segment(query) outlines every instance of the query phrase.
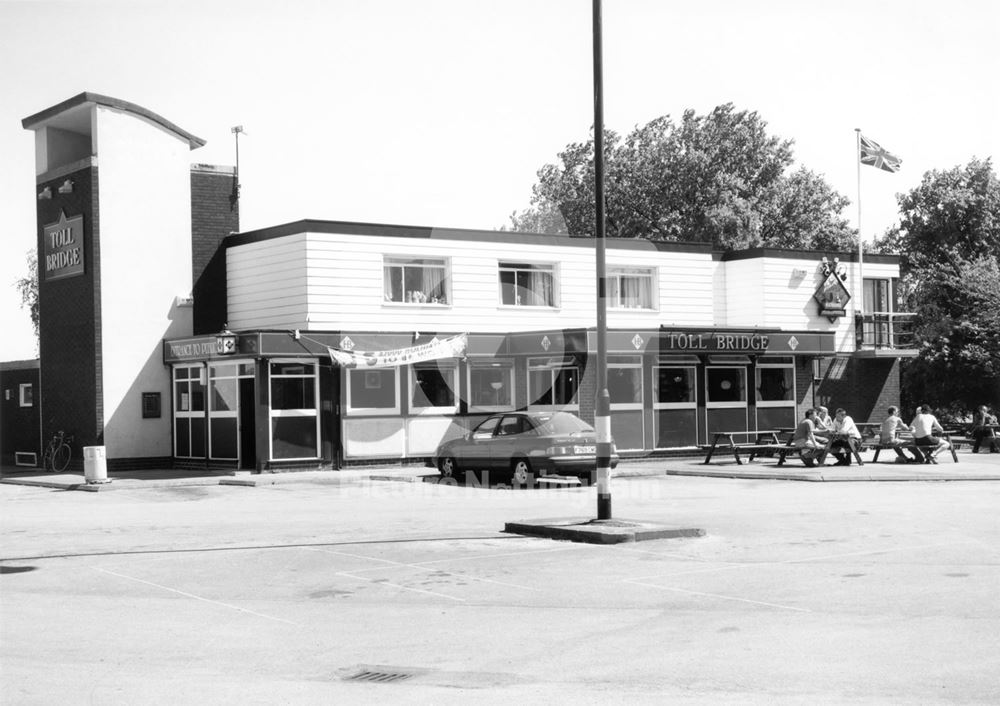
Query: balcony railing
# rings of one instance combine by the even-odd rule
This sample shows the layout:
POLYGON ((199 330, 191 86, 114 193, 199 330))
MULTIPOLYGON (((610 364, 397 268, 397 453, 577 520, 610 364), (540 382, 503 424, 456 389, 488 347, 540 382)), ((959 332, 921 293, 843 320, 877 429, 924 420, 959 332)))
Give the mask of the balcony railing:
POLYGON ((855 315, 856 334, 856 344, 857 350, 895 351, 914 351, 916 347, 914 332, 914 313, 884 312, 874 312, 855 315))

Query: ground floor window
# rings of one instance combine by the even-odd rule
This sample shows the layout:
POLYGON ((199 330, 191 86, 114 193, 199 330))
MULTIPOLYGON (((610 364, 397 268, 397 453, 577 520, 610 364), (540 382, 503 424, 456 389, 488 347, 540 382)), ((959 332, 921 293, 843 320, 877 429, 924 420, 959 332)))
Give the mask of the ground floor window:
POLYGON ((793 427, 796 425, 794 359, 790 356, 766 356, 758 359, 755 374, 755 391, 757 411, 757 430, 793 427))
POLYGON ((416 364, 410 367, 410 397, 409 401, 410 411, 416 413, 456 413, 458 409, 458 364, 452 360, 416 364))
POLYGON ((528 360, 528 390, 529 408, 556 408, 564 410, 579 411, 577 395, 580 378, 579 368, 574 358, 566 358, 533 358, 528 360))
POLYGON ((709 435, 721 431, 744 431, 748 429, 747 365, 751 362, 747 358, 742 365, 710 365, 705 367, 705 383, 706 431, 709 435))
POLYGON ((654 418, 655 448, 671 448, 696 445, 698 438, 697 411, 697 367, 701 361, 695 356, 677 356, 675 357, 661 357, 653 368, 654 384, 654 398, 653 402, 654 418))
POLYGON ((468 404, 470 412, 485 412, 506 411, 514 408, 514 366, 512 361, 472 361, 468 368, 468 404))
POLYGON ((638 355, 608 355, 607 382, 611 411, 611 432, 617 449, 644 449, 645 417, 643 410, 643 370, 642 357, 638 355))
POLYGON ((398 374, 398 368, 381 368, 369 370, 348 369, 346 377, 346 410, 349 415, 394 415, 400 413, 398 374))
POLYGON ((271 458, 275 460, 286 460, 315 458, 319 456, 318 374, 316 361, 271 361, 270 366, 270 398, 271 458))

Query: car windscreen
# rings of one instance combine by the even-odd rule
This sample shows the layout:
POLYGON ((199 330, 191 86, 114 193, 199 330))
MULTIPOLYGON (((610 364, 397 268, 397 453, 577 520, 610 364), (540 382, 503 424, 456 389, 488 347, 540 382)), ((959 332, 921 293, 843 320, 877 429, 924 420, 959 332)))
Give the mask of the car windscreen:
POLYGON ((567 435, 575 433, 593 433, 594 428, 574 415, 562 413, 564 414, 554 414, 548 417, 540 417, 535 420, 538 426, 538 432, 543 435, 567 435))

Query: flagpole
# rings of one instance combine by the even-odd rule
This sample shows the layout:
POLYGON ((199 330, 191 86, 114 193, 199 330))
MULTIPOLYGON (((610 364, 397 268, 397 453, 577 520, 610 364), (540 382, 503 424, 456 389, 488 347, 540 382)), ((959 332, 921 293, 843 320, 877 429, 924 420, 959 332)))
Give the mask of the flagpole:
POLYGON ((860 297, 861 307, 862 313, 864 309, 863 272, 864 268, 863 259, 863 237, 861 212, 861 175, 860 144, 860 128, 856 128, 856 151, 858 195, 857 199, 858 209, 858 281, 855 290, 856 296, 860 297))

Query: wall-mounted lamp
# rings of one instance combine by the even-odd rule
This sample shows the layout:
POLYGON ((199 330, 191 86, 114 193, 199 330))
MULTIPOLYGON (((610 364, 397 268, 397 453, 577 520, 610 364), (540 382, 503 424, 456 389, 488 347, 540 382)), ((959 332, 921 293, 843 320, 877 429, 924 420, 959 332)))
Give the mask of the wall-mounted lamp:
POLYGON ((61 194, 65 194, 72 193, 74 189, 74 185, 71 179, 66 179, 58 188, 58 192, 61 194))
POLYGON ((216 352, 220 355, 233 355, 237 350, 238 335, 228 329, 228 324, 224 324, 223 330, 216 335, 216 352))
POLYGON ((52 197, 52 192, 50 187, 46 186, 39 192, 37 196, 38 200, 50 200, 52 197))

